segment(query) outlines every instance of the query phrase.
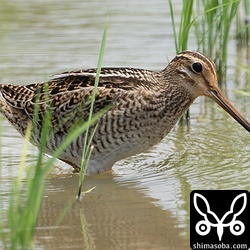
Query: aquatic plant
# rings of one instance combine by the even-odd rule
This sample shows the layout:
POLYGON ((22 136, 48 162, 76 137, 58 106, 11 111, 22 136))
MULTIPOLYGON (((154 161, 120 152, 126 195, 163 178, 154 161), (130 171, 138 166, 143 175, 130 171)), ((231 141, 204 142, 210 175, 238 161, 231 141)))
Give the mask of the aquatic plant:
MULTIPOLYGON (((196 1, 187 1, 183 0, 183 2, 180 20, 178 36, 176 30, 178 25, 175 21, 172 0, 169 0, 170 13, 171 17, 173 30, 176 53, 188 49, 188 39, 191 31, 194 32, 197 43, 197 50, 211 57, 216 63, 218 71, 219 82, 221 82, 226 75, 227 61, 228 43, 230 39, 230 31, 235 19, 236 15, 239 11, 239 6, 240 0, 218 0, 196 1)), ((246 8, 246 14, 249 10, 249 7, 246 8)), ((249 29, 249 24, 244 27, 249 29)), ((249 4, 245 2, 245 6, 249 4)))
POLYGON ((239 43, 245 45, 250 45, 250 9, 249 0, 245 0, 241 1, 242 8, 239 9, 236 14, 236 39, 238 42, 239 43), (243 10, 243 14, 242 12, 243 10))
POLYGON ((170 8, 170 12, 174 37, 174 38, 176 53, 178 53, 184 50, 188 50, 188 41, 190 29, 192 27, 193 21, 194 20, 191 20, 193 12, 193 0, 187 1, 183 0, 183 4, 181 14, 180 22, 178 31, 178 35, 176 31, 177 24, 175 21, 175 16, 173 7, 172 0, 168 0, 170 8))
POLYGON ((228 45, 230 38, 230 31, 237 12, 239 6, 240 0, 208 0, 206 1, 197 1, 195 13, 197 13, 197 18, 195 22, 196 37, 198 48, 198 50, 211 57, 215 62, 217 66, 217 71, 220 83, 226 76, 227 63, 228 45))
MULTIPOLYGON (((43 120, 43 125, 41 135, 41 141, 37 157, 36 163, 34 167, 30 167, 26 165, 26 161, 28 152, 29 140, 32 129, 34 129, 38 115, 39 109, 39 105, 35 104, 34 115, 33 121, 29 125, 25 137, 23 149, 21 157, 18 176, 11 186, 8 209, 1 214, 1 216, 6 219, 0 221, 0 246, 3 245, 5 249, 34 249, 34 236, 42 200, 45 188, 46 177, 54 162, 60 155, 65 148, 69 146, 71 142, 84 132, 88 134, 88 137, 85 142, 83 153, 82 168, 79 177, 79 189, 77 197, 80 198, 81 194, 82 185, 88 161, 91 155, 91 143, 94 133, 89 134, 89 128, 95 126, 96 126, 98 119, 108 110, 102 110, 93 116, 93 107, 103 58, 106 39, 107 27, 107 23, 106 23, 103 35, 98 63, 97 74, 95 81, 95 87, 91 99, 91 109, 89 118, 84 124, 76 126, 67 136, 63 143, 47 161, 44 161, 44 154, 47 141, 51 126, 51 113, 48 109, 43 120)), ((66 212, 69 211, 71 206, 67 205, 67 206, 63 215, 59 216, 59 224, 66 212)))
MULTIPOLYGON (((92 140, 97 127, 97 125, 95 125, 95 127, 91 134, 89 136, 89 129, 91 126, 92 121, 93 117, 93 110, 94 106, 95 98, 94 98, 96 94, 99 80, 99 76, 101 72, 101 69, 103 60, 107 34, 108 24, 108 19, 107 19, 104 30, 101 45, 98 62, 98 66, 97 68, 94 87, 93 94, 93 98, 91 98, 91 102, 89 116, 87 123, 86 134, 84 142, 84 145, 82 157, 82 161, 80 173, 79 182, 78 199, 80 199, 81 195, 82 184, 83 182, 86 171, 88 164, 93 148, 91 145, 92 140)), ((101 112, 102 116, 110 107, 107 107, 104 111, 101 112)))
MULTIPOLYGON (((183 0, 183 4, 182 8, 180 21, 178 33, 177 35, 176 28, 177 27, 174 16, 174 11, 173 7, 172 0, 168 0, 170 9, 170 13, 171 17, 173 31, 174 37, 175 46, 176 54, 180 52, 188 49, 188 41, 190 29, 192 27, 193 21, 192 19, 191 21, 193 10, 193 0, 187 1, 183 0)), ((185 116, 186 120, 188 120, 190 116, 190 111, 189 108, 186 112, 185 116)), ((182 118, 181 121, 183 120, 182 118)))

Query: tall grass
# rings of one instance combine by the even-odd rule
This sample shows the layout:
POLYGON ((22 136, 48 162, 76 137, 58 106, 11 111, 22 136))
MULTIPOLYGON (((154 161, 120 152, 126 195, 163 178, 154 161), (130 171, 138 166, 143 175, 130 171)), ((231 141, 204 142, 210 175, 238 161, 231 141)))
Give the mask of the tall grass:
POLYGON ((189 32, 191 27, 193 23, 192 17, 193 9, 193 0, 188 1, 184 0, 183 0, 183 4, 182 9, 180 20, 178 32, 176 30, 177 24, 175 21, 175 15, 173 7, 172 0, 168 0, 170 8, 170 12, 174 37, 174 38, 176 53, 178 53, 184 50, 188 50, 188 44, 189 32))
MULTIPOLYGON (((218 70, 218 76, 221 82, 226 74, 227 65, 228 43, 231 37, 230 32, 232 25, 235 20, 236 15, 239 10, 239 6, 240 0, 208 0, 204 1, 198 0, 196 2, 183 0, 183 2, 179 25, 175 20, 175 14, 173 8, 172 0, 168 0, 170 9, 176 53, 188 49, 188 39, 191 33, 195 35, 197 43, 197 49, 212 58, 216 63, 218 70), (178 28, 178 34, 176 31, 178 28)), ((249 28, 248 24, 246 27, 249 28)))
MULTIPOLYGON (((193 0, 188 1, 184 0, 183 1, 182 11, 181 14, 179 27, 178 32, 178 34, 176 30, 177 24, 175 20, 175 15, 173 7, 172 0, 168 0, 169 5, 173 31, 174 36, 174 40, 176 52, 177 55, 180 52, 188 49, 188 44, 189 34, 190 28, 191 28, 194 21, 192 20, 193 6, 193 0)), ((188 108, 185 115, 186 121, 188 121, 190 116, 190 111, 188 108)), ((180 120, 183 121, 183 119, 180 120)))
MULTIPOLYGON (((38 155, 36 165, 34 168, 28 168, 26 165, 28 142, 37 120, 39 109, 39 105, 35 105, 34 120, 29 125, 26 132, 24 145, 20 163, 19 173, 11 188, 8 210, 6 212, 6 221, 0 221, 0 238, 5 249, 34 249, 34 236, 44 191, 45 187, 45 182, 47 174, 53 165, 55 159, 59 157, 62 152, 66 148, 81 134, 85 132, 86 133, 83 154, 82 167, 79 179, 79 186, 78 199, 81 195, 82 184, 86 170, 87 164, 91 154, 91 140, 95 132, 89 133, 91 127, 96 126, 98 119, 105 114, 108 109, 102 110, 97 114, 93 114, 94 103, 97 92, 98 81, 101 68, 106 40, 107 27, 107 23, 106 21, 101 47, 94 90, 92 91, 90 113, 88 121, 79 126, 75 127, 67 136, 62 145, 58 148, 50 159, 43 163, 43 158, 46 145, 50 133, 51 123, 51 113, 48 109, 45 113, 41 135, 41 141, 38 155)), ((59 221, 61 221, 63 217, 61 215, 59 221)))
POLYGON ((205 54, 211 57, 215 62, 217 66, 218 74, 219 78, 219 82, 222 82, 226 75, 227 64, 228 46, 229 41, 231 37, 230 32, 238 10, 240 0, 208 0, 206 1, 197 1, 197 8, 196 12, 198 15, 197 21, 195 22, 196 32, 195 31, 198 47, 198 49, 205 54))
POLYGON ((250 9, 249 0, 242 0, 241 3, 242 7, 238 12, 237 10, 236 17, 236 38, 239 43, 245 45, 250 45, 250 9), (242 14, 241 9, 243 10, 243 12, 242 14))
MULTIPOLYGON (((175 12, 173 6, 172 0, 168 0, 173 31, 176 53, 189 49, 188 39, 191 33, 195 35, 197 43, 197 50, 202 52, 213 59, 217 66, 219 82, 220 84, 225 77, 226 73, 227 65, 228 43, 230 38, 230 30, 237 13, 240 1, 241 0, 208 0, 204 1, 198 0, 194 2, 193 0, 188 1, 184 0, 182 2, 182 9, 179 22, 176 22, 175 17, 175 12)), ((190 110, 188 110, 185 115, 186 120, 188 120, 190 116, 190 110)))
MULTIPOLYGON (((104 30, 101 45, 98 62, 98 65, 96 73, 94 88, 93 93, 93 97, 91 100, 90 111, 88 120, 87 125, 85 138, 84 143, 82 161, 79 180, 78 199, 80 199, 81 195, 82 186, 87 167, 89 162, 90 158, 93 148, 91 145, 92 140, 98 125, 97 124, 91 134, 89 134, 89 130, 92 118, 93 118, 93 112, 95 99, 94 97, 96 96, 99 79, 100 74, 103 60, 107 34, 108 24, 108 19, 107 19, 104 30)), ((105 108, 109 110, 110 107, 105 108)))

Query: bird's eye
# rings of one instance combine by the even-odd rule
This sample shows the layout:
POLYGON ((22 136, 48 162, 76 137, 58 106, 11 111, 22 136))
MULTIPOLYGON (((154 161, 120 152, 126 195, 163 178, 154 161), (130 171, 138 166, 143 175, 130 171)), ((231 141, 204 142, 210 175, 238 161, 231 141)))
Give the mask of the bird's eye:
POLYGON ((198 62, 194 62, 196 63, 193 63, 192 68, 195 73, 198 73, 202 71, 202 64, 198 62))

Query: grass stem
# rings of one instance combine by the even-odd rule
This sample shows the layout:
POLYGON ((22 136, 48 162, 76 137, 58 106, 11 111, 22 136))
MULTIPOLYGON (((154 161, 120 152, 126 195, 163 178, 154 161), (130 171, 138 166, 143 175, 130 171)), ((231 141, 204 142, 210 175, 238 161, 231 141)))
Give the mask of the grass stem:
POLYGON ((86 172, 93 148, 92 146, 91 148, 91 143, 98 125, 97 124, 89 136, 90 122, 91 121, 93 116, 93 112, 96 94, 97 94, 97 89, 99 81, 99 78, 101 71, 102 64, 103 60, 107 34, 108 24, 108 17, 104 28, 99 56, 97 69, 96 71, 95 82, 93 91, 91 99, 90 111, 88 121, 88 125, 86 131, 84 140, 84 144, 82 158, 82 162, 80 172, 78 188, 78 192, 77 199, 79 200, 81 196, 82 185, 86 172))

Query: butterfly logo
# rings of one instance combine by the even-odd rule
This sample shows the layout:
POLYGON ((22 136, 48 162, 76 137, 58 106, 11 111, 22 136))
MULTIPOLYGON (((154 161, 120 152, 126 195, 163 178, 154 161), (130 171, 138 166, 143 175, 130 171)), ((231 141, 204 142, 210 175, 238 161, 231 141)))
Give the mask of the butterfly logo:
POLYGON ((230 207, 230 210, 225 213, 220 220, 214 212, 210 210, 210 206, 206 198, 202 195, 196 192, 193 197, 193 203, 196 210, 204 219, 199 221, 196 225, 195 229, 198 234, 202 236, 208 235, 212 227, 217 228, 217 234, 220 242, 221 242, 225 227, 229 227, 231 233, 236 236, 243 234, 245 230, 245 226, 242 221, 236 219, 243 212, 246 207, 247 203, 247 197, 246 193, 238 194, 233 200, 230 207), (241 208, 236 208, 235 204, 240 202, 240 199, 243 199, 243 204, 241 208), (198 207, 198 200, 203 203, 203 206, 198 207), (225 220, 232 218, 229 222, 225 223, 225 220), (205 211, 203 210, 205 206, 205 211))

